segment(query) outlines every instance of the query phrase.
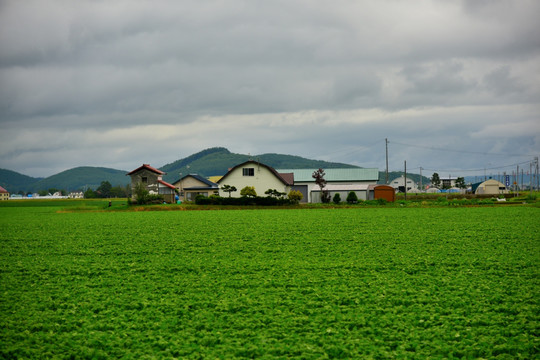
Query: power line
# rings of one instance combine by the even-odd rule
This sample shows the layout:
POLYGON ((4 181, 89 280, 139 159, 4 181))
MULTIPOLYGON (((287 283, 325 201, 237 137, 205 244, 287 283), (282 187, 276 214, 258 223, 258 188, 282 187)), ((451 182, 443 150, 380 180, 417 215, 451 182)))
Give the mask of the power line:
POLYGON ((527 161, 523 162, 517 163, 514 164, 501 166, 477 169, 431 169, 422 167, 423 170, 435 171, 444 172, 475 172, 489 170, 501 169, 509 167, 513 167, 519 165, 531 163, 531 161, 527 161))
POLYGON ((484 155, 507 156, 518 156, 520 157, 525 156, 529 156, 531 157, 536 155, 524 154, 499 153, 487 152, 481 152, 461 150, 451 149, 439 148, 427 146, 407 144, 399 142, 393 141, 390 143, 404 146, 420 148, 438 151, 451 152, 470 154, 484 155))

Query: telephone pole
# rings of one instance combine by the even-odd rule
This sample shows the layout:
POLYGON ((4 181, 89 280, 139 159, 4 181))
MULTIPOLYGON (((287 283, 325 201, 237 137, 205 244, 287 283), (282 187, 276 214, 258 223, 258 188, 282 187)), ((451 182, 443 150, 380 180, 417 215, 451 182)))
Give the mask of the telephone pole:
POLYGON ((385 183, 387 186, 389 181, 388 166, 388 142, 387 138, 385 138, 386 150, 386 174, 385 183))
POLYGON ((404 185, 405 183, 404 190, 404 199, 407 200, 407 176, 406 159, 404 162, 404 185))
POLYGON ((422 179, 422 172, 423 168, 421 166, 420 169, 420 191, 423 192, 422 179))
POLYGON ((540 181, 538 179, 538 157, 537 155, 534 159, 535 162, 536 160, 536 191, 538 191, 538 186, 540 185, 540 181))

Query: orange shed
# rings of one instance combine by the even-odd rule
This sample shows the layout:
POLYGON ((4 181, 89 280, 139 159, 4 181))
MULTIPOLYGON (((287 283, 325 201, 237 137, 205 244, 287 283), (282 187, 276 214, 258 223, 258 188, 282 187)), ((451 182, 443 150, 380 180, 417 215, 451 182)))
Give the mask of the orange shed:
POLYGON ((394 202, 395 200, 395 189, 392 187, 388 185, 374 184, 375 185, 370 185, 368 189, 368 199, 372 200, 381 199, 381 198, 386 200, 390 202, 394 202))

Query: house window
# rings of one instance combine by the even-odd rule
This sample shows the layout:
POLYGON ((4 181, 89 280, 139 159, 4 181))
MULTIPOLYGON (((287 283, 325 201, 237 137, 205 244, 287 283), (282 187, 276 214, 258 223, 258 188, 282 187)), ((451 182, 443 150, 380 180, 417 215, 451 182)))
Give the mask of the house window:
POLYGON ((254 168, 243 168, 243 176, 254 176, 254 168))
POLYGON ((142 177, 141 180, 142 183, 147 183, 148 181, 147 177, 142 177))

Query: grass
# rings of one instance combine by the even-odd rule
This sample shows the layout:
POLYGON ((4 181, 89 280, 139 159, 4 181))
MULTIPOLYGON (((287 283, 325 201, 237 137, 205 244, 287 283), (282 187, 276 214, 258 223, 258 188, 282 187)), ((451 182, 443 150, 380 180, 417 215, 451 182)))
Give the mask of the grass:
POLYGON ((537 358, 539 346, 539 208, 530 207, 354 208, 320 209, 137 212, 133 211, 57 212, 62 206, 0 207, 0 357, 11 358, 283 358, 537 358))

